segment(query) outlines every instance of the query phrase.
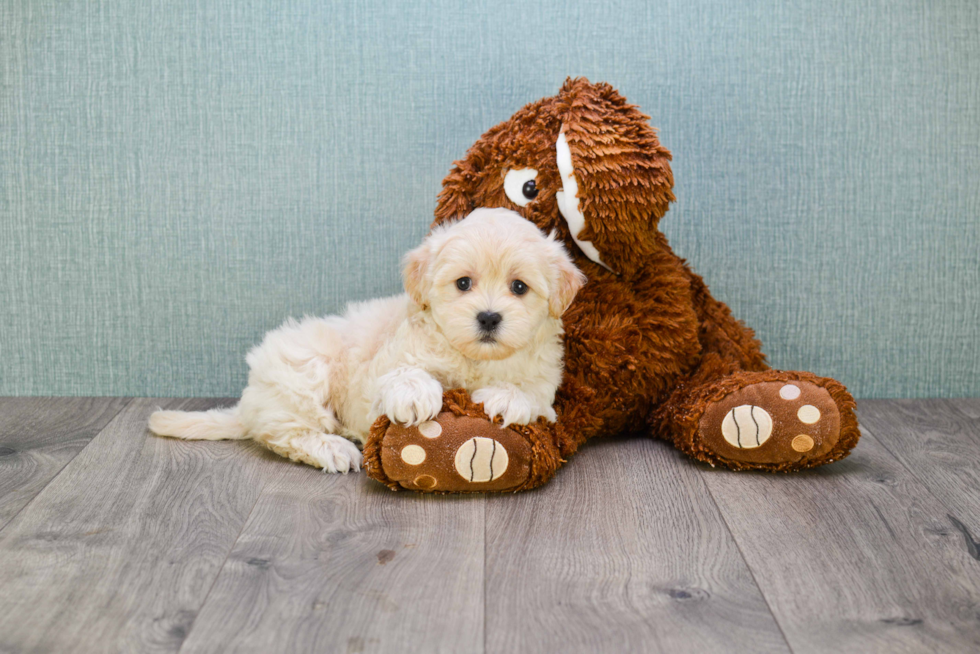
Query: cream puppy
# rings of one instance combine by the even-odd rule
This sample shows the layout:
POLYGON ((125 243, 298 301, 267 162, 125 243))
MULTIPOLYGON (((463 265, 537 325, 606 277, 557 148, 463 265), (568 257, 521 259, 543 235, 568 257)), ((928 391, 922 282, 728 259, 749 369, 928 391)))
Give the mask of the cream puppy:
POLYGON ((561 316, 585 281, 560 243, 514 212, 504 209, 478 209, 459 222, 435 228, 420 246, 407 254, 402 265, 406 294, 349 305, 345 315, 287 321, 248 354, 249 383, 236 407, 201 412, 156 411, 148 425, 158 435, 200 440, 254 439, 282 456, 333 472, 346 472, 361 467, 361 451, 373 421, 382 413, 398 424, 417 425, 440 414, 444 389, 466 388, 491 417, 500 416, 505 424, 526 424, 542 416, 554 422, 553 399, 561 379, 563 353, 561 316))

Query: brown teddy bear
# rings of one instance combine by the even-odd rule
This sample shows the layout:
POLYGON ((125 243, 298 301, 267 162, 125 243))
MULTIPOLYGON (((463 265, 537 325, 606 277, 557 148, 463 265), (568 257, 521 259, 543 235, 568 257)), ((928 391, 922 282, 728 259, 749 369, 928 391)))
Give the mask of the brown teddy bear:
POLYGON ((450 492, 515 491, 541 486, 589 438, 629 431, 664 438, 696 460, 737 470, 793 471, 829 463, 847 456, 859 439, 854 400, 841 383, 806 372, 770 370, 751 329, 734 318, 726 305, 712 297, 702 279, 672 250, 657 226, 674 197, 669 152, 660 144, 646 117, 608 84, 569 78, 557 95, 528 105, 481 137, 444 180, 433 224, 462 218, 478 207, 505 207, 516 211, 545 231, 555 230, 589 279, 565 314, 565 376, 556 398, 557 422, 500 428, 461 390, 446 391, 443 412, 436 420, 409 428, 378 418, 364 451, 368 474, 392 488, 450 492), (400 455, 406 445, 421 445, 427 454, 422 461, 400 455))

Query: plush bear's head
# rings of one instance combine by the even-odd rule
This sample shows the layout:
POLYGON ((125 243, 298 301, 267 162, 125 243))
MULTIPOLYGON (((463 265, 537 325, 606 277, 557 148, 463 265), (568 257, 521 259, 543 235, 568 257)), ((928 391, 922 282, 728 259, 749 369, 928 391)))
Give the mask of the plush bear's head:
POLYGON ((630 274, 657 246, 657 225, 673 199, 670 153, 660 144, 648 118, 608 84, 568 78, 558 95, 525 106, 510 119, 492 128, 471 147, 463 160, 455 162, 439 196, 435 224, 464 217, 478 207, 503 207, 517 211, 545 231, 556 230, 569 247, 617 274, 630 274))

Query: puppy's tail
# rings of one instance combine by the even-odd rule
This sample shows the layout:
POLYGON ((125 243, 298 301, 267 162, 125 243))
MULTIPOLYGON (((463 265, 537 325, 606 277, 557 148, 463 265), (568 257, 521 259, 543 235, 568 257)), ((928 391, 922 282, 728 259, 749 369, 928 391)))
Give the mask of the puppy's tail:
POLYGON ((246 432, 238 416, 238 407, 216 409, 200 412, 193 412, 158 410, 149 417, 149 429, 158 435, 190 440, 230 440, 247 438, 246 432))

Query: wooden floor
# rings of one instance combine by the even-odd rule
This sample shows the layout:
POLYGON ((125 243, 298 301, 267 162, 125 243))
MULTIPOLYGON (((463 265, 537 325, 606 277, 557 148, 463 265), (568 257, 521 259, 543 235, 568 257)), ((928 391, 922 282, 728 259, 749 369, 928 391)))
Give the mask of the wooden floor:
POLYGON ((693 464, 663 443, 646 439, 599 441, 584 448, 546 488, 515 496, 429 496, 392 492, 360 475, 330 475, 285 461, 247 442, 187 443, 148 436, 145 421, 155 407, 202 409, 219 404, 214 400, 0 398, 0 652, 706 652, 963 652, 980 650, 980 401, 865 401, 859 407, 864 436, 851 458, 829 467, 789 476, 727 472, 693 464))

